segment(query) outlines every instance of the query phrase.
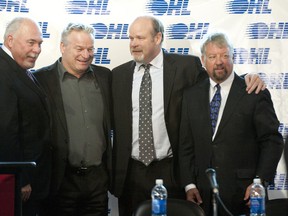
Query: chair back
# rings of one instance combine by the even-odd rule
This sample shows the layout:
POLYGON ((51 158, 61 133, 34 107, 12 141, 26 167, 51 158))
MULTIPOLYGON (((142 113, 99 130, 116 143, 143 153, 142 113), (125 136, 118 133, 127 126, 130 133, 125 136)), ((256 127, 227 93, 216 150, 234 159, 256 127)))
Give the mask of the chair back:
MULTIPOLYGON (((205 214, 202 208, 195 203, 186 200, 174 199, 169 199, 171 198, 167 199, 167 216, 205 216, 205 214)), ((151 200, 146 200, 140 204, 134 213, 133 216, 151 216, 152 209, 151 206, 151 200)))

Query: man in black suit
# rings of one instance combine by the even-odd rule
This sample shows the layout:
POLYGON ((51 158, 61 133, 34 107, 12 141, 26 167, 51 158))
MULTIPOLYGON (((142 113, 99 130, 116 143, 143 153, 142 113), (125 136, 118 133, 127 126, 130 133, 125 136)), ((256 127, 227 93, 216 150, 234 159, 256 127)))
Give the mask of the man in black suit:
POLYGON ((109 69, 91 64, 94 57, 94 28, 81 24, 73 23, 69 23, 62 33, 60 48, 62 55, 54 64, 36 71, 35 75, 47 93, 51 101, 52 119, 53 159, 51 191, 49 210, 51 211, 51 215, 75 215, 80 216, 88 215, 103 216, 108 215, 108 170, 111 151, 110 93, 111 72, 109 69))
POLYGON ((138 17, 131 25, 129 30, 130 46, 130 51, 135 61, 130 61, 119 66, 112 70, 112 89, 114 121, 113 168, 113 182, 112 193, 118 198, 119 216, 130 216, 137 206, 143 201, 151 198, 151 190, 155 183, 155 178, 162 178, 167 189, 170 198, 185 198, 185 194, 184 189, 180 187, 179 177, 178 154, 178 140, 179 136, 178 132, 180 123, 181 111, 182 93, 184 88, 193 85, 199 80, 204 79, 207 75, 198 57, 187 55, 169 54, 162 51, 162 44, 164 37, 164 28, 160 21, 152 17, 146 16, 138 17), (150 64, 150 74, 152 81, 152 101, 147 103, 152 105, 152 113, 150 117, 152 116, 153 134, 149 135, 153 137, 153 160, 147 163, 141 160, 139 146, 139 121, 140 117, 139 100, 139 92, 141 84, 141 80, 145 70, 142 64, 150 64))
POLYGON ((51 151, 51 143, 49 113, 49 109, 44 92, 42 91, 34 77, 28 69, 33 68, 38 57, 41 51, 42 35, 39 26, 32 20, 28 18, 14 18, 7 26, 4 37, 4 43, 0 50, 0 101, 0 113, 1 117, 0 126, 0 161, 36 161, 37 167, 32 170, 24 170, 22 177, 21 188, 23 204, 23 215, 34 216, 39 213, 40 200, 44 199, 47 195, 49 190, 51 151))
MULTIPOLYGON (((254 177, 259 176, 265 182, 273 182, 277 166, 280 159, 283 147, 282 137, 278 130, 279 122, 275 113, 269 92, 267 89, 257 94, 247 94, 245 81, 233 72, 233 48, 224 33, 215 33, 208 36, 201 47, 202 61, 207 71, 209 77, 184 91, 183 98, 180 132, 179 157, 181 180, 182 185, 186 187, 187 199, 201 204, 207 215, 213 215, 211 208, 211 193, 209 182, 205 172, 209 167, 216 170, 219 187, 220 195, 224 203, 233 215, 249 214, 249 198, 250 188, 254 177), (209 101, 213 104, 216 84, 220 85, 219 91, 221 100, 217 120, 211 115, 209 101), (211 124, 215 120, 214 130, 211 124)), ((219 215, 226 215, 223 210, 219 206, 219 215)))

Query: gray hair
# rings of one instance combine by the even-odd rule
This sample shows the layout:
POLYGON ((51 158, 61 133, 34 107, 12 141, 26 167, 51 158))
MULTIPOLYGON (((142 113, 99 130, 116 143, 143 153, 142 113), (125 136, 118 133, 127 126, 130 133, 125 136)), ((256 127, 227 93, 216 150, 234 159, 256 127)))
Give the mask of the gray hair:
POLYGON ((200 44, 201 53, 204 57, 206 54, 206 47, 209 43, 213 43, 220 47, 227 46, 229 49, 230 55, 233 56, 233 46, 231 42, 229 40, 227 35, 221 32, 213 32, 215 33, 208 34, 204 39, 201 45, 200 44))
POLYGON ((162 36, 161 43, 164 41, 164 27, 161 21, 154 17, 151 17, 152 24, 153 28, 153 32, 155 35, 159 32, 160 32, 162 36))
POLYGON ((6 29, 4 35, 4 42, 8 37, 8 36, 17 32, 20 28, 23 22, 29 21, 34 22, 34 21, 29 18, 23 17, 16 17, 7 24, 6 29))
POLYGON ((93 27, 86 25, 78 23, 69 23, 66 28, 62 31, 61 38, 61 42, 64 42, 62 43, 67 44, 67 37, 71 32, 76 31, 80 32, 82 31, 93 35, 93 39, 94 37, 95 31, 93 27))

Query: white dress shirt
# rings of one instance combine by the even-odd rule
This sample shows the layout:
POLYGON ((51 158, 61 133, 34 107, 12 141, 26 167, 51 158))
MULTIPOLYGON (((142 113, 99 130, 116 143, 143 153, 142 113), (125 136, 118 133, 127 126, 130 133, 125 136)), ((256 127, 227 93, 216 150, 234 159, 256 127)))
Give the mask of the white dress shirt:
MULTIPOLYGON (((168 156, 172 156, 172 152, 170 143, 166 127, 164 116, 164 105, 163 66, 163 55, 162 50, 150 63, 150 74, 152 82, 152 122, 154 143, 156 156, 157 160, 163 159, 168 156)), ((142 77, 144 74, 144 69, 141 63, 136 63, 133 76, 132 97, 132 112, 133 124, 132 128, 133 132, 132 145, 132 158, 139 159, 139 102, 139 94, 142 77)))

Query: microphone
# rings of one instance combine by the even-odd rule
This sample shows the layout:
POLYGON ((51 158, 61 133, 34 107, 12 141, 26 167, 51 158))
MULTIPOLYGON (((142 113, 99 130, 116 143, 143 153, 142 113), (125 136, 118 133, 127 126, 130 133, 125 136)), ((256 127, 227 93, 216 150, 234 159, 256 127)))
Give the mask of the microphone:
POLYGON ((206 173, 208 178, 210 182, 210 183, 213 193, 218 194, 219 192, 219 188, 218 184, 216 180, 216 173, 214 169, 210 168, 208 168, 207 170, 206 168, 206 173))

